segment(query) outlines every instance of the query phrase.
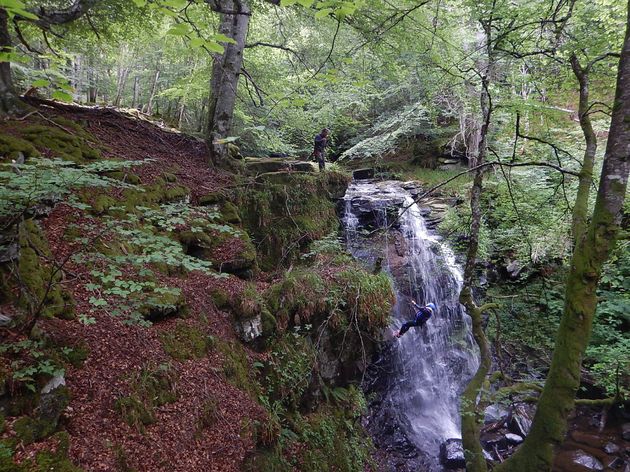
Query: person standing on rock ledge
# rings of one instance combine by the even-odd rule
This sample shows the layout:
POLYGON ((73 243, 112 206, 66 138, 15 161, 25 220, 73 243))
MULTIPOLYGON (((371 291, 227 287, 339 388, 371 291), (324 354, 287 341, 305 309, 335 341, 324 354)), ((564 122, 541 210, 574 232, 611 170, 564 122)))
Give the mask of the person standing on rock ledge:
POLYGON ((399 338, 408 331, 409 328, 414 327, 420 327, 424 325, 428 320, 436 311, 436 305, 432 303, 428 303, 427 305, 423 307, 418 305, 414 300, 411 300, 411 303, 416 311, 416 315, 414 320, 406 321, 401 327, 398 333, 394 335, 399 338))
POLYGON ((313 154, 318 162, 320 171, 325 170, 325 148, 327 144, 330 131, 328 128, 324 128, 319 134, 315 136, 314 141, 314 149, 313 154))

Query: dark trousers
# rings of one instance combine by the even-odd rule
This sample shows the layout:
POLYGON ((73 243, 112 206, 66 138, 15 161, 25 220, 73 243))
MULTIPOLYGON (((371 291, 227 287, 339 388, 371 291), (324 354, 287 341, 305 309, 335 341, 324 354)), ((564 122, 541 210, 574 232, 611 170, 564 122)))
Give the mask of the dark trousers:
POLYGON ((315 157, 318 162, 319 168, 320 171, 325 170, 325 155, 323 151, 315 151, 314 153, 315 157))
POLYGON ((412 320, 406 322, 401 326, 400 331, 400 335, 402 335, 408 331, 411 327, 420 327, 424 325, 425 321, 423 320, 412 320))

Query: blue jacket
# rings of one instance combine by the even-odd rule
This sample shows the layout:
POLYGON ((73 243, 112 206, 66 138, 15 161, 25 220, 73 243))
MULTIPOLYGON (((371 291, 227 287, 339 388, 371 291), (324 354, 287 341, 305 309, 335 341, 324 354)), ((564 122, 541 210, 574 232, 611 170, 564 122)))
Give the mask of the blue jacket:
POLYGON ((322 136, 321 133, 317 135, 316 134, 314 141, 314 147, 315 151, 323 151, 326 146, 327 142, 327 137, 322 136))
POLYGON ((433 314, 433 312, 430 308, 426 307, 420 307, 416 309, 415 323, 419 324, 422 323, 426 322, 433 314))

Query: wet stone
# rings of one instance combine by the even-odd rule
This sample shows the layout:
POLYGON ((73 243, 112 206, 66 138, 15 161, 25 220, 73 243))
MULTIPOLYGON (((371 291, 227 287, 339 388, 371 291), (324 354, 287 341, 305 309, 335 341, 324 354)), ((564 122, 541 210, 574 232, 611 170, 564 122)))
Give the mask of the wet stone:
POLYGON ((611 442, 609 442, 604 445, 603 450, 608 454, 615 454, 619 452, 620 451, 620 447, 616 444, 611 442))
POLYGON ((443 465, 449 469, 455 469, 465 467, 465 459, 463 445, 461 439, 451 438, 442 443, 440 450, 440 458, 443 465))
POLYGON ((516 445, 517 445, 523 442, 523 437, 519 435, 511 433, 506 433, 505 438, 509 444, 516 445))
POLYGON ((624 440, 629 441, 630 441, 630 423, 624 423, 622 426, 622 436, 624 440))
POLYGON ((576 468, 578 470, 593 471, 597 471, 604 470, 604 466, 598 459, 591 455, 579 449, 572 452, 571 455, 572 463, 576 468))
POLYGON ((494 423, 499 421, 504 418, 508 416, 508 411, 504 408, 498 405, 489 405, 484 412, 484 424, 494 423))
POLYGON ((515 407, 513 413, 512 418, 510 422, 509 427, 510 432, 517 434, 523 437, 527 436, 531 428, 532 423, 533 419, 533 413, 532 408, 525 405, 519 405, 515 407))

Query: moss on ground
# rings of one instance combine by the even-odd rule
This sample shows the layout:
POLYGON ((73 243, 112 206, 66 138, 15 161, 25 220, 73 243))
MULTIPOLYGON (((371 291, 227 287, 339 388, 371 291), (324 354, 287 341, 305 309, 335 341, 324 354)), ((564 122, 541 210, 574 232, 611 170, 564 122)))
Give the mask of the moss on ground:
POLYGON ((74 319, 74 301, 70 293, 61 288, 61 273, 53 270, 46 261, 52 257, 45 235, 37 223, 30 219, 24 221, 19 230, 20 257, 18 263, 18 271, 19 277, 17 281, 22 290, 19 301, 20 305, 32 313, 40 309, 43 316, 51 317, 55 316, 65 319, 74 319))
POLYGON ((14 136, 4 134, 0 134, 0 160, 14 160, 19 158, 20 154, 26 158, 34 157, 39 155, 39 153, 35 147, 28 141, 14 136))
POLYGON ((44 125, 32 125, 28 126, 21 131, 22 137, 40 150, 45 149, 51 152, 53 156, 78 163, 82 163, 88 160, 93 160, 101 158, 100 150, 96 149, 89 141, 89 135, 84 130, 74 123, 70 122, 64 126, 70 133, 59 127, 44 125), (73 125, 73 129, 69 128, 73 125))
POLYGON ((37 452, 34 459, 29 459, 22 461, 19 465, 14 462, 12 458, 17 444, 11 440, 0 440, 0 472, 83 472, 83 469, 76 466, 71 462, 68 456, 69 444, 70 439, 67 432, 63 431, 55 434, 53 437, 57 444, 54 449, 44 449, 37 452))
POLYGON ((131 376, 129 382, 130 391, 129 395, 119 398, 115 403, 115 408, 128 425, 135 427, 142 433, 146 426, 156 422, 155 409, 165 404, 175 402, 178 397, 176 386, 176 373, 170 365, 162 364, 154 367, 146 367, 135 372, 131 376))
POLYGON ((238 342, 230 341, 217 340, 217 348, 222 354, 224 358, 223 365, 223 372, 228 381, 241 390, 246 392, 255 397, 259 392, 260 388, 256 381, 250 368, 247 356, 244 349, 238 342))
POLYGON ((188 324, 182 320, 178 320, 174 328, 160 333, 160 340, 164 349, 170 356, 179 361, 203 357, 207 354, 209 346, 208 335, 201 331, 199 327, 188 324))

